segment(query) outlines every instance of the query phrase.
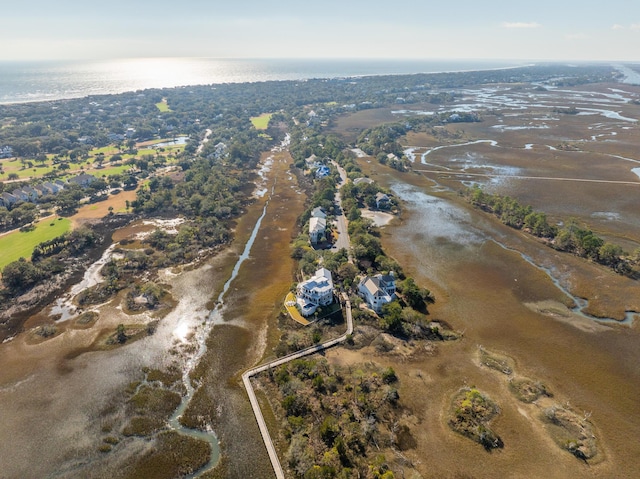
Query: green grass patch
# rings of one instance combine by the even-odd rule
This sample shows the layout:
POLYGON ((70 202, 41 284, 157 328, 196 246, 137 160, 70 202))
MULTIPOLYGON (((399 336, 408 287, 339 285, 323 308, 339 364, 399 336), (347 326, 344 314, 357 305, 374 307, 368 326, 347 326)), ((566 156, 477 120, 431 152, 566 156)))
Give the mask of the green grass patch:
POLYGON ((89 156, 95 157, 97 155, 101 153, 105 155, 107 158, 112 155, 119 154, 120 152, 118 148, 114 145, 106 145, 108 146, 93 149, 89 152, 89 156))
POLYGON ((268 126, 268 124, 273 114, 271 113, 265 113, 261 115, 256 117, 251 117, 251 121, 254 127, 258 130, 266 130, 268 126))
POLYGON ((156 103, 156 106, 160 112, 170 112, 172 111, 168 105, 165 98, 163 101, 156 103))
POLYGON ((37 224, 34 230, 27 232, 16 231, 0 237, 0 271, 8 264, 22 257, 26 258, 30 258, 34 248, 40 243, 62 235, 71 229, 71 221, 66 218, 59 219, 55 217, 42 220, 37 224))
POLYGON ((136 156, 139 158, 140 158, 144 155, 150 155, 155 156, 156 154, 156 150, 153 148, 145 148, 143 149, 139 149, 136 156))
POLYGON ((131 168, 131 165, 122 164, 124 165, 121 165, 87 171, 87 173, 92 174, 97 177, 108 176, 113 175, 120 174, 127 171, 131 168))

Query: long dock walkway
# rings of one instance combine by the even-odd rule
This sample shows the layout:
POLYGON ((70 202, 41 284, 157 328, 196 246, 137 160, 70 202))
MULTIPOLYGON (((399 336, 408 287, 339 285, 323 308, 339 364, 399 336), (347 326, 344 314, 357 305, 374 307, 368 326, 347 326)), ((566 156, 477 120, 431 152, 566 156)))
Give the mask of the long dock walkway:
POLYGON ((346 332, 342 336, 304 349, 290 354, 249 370, 242 374, 243 383, 248 394, 250 402, 271 461, 277 479, 286 479, 274 445, 270 435, 251 382, 251 377, 259 373, 286 363, 296 359, 328 349, 347 340, 348 336, 353 333, 353 323, 351 306, 347 293, 342 293, 341 297, 344 304, 346 314, 347 326, 346 332))

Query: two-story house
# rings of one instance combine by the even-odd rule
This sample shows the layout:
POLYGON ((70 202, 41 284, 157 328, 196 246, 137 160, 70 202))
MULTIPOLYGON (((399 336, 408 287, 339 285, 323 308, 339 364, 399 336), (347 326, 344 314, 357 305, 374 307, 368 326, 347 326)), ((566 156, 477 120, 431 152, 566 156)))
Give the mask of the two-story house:
POLYGON ((387 275, 378 274, 372 277, 368 276, 363 277, 358 286, 358 291, 370 308, 379 313, 382 311, 383 305, 392 302, 395 298, 395 294, 396 286, 394 273, 392 271, 387 275))

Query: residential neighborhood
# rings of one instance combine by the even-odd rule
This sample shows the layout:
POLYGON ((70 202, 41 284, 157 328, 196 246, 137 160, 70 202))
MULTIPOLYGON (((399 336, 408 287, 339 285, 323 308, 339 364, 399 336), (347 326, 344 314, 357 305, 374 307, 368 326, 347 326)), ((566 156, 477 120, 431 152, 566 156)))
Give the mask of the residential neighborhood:
POLYGON ((0 195, 0 205, 9 209, 19 202, 27 202, 36 203, 43 197, 57 194, 70 184, 76 184, 86 187, 98 179, 94 176, 84 173, 71 178, 66 182, 59 179, 51 181, 46 181, 40 184, 31 186, 25 186, 14 189, 11 193, 5 192, 0 195))

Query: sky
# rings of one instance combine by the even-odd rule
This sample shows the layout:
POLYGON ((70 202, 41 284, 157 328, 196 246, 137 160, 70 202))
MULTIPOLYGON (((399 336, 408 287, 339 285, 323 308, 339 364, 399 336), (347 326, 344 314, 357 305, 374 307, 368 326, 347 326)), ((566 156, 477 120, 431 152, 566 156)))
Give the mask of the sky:
POLYGON ((2 27, 0 31, 0 60, 54 60, 71 59, 98 60, 116 58, 162 57, 263 58, 343 58, 460 59, 640 61, 640 0, 581 1, 451 0, 319 0, 308 2, 301 0, 115 0, 95 2, 84 0, 4 0, 2 10, 2 27))

